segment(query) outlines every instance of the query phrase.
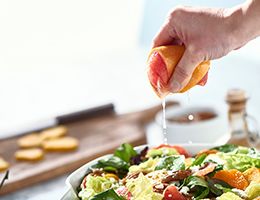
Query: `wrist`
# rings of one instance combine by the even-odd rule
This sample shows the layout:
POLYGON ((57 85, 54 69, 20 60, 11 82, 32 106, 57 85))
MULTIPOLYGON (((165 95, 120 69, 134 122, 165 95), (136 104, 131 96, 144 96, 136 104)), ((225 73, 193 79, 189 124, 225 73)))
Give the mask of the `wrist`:
POLYGON ((251 40, 255 38, 260 34, 260 30, 259 28, 260 24, 260 20, 257 19, 255 11, 255 8, 253 8, 254 0, 250 0, 240 5, 226 10, 225 14, 224 15, 228 32, 227 34, 228 36, 233 49, 236 49, 244 45, 251 40))

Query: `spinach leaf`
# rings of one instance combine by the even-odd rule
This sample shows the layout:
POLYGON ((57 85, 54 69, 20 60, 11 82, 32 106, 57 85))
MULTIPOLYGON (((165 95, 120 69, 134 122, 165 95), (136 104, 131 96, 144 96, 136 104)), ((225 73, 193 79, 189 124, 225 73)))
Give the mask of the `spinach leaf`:
POLYGON ((187 186, 191 188, 191 191, 194 191, 194 198, 195 200, 202 199, 208 196, 210 189, 209 191, 209 187, 206 181, 203 179, 199 177, 194 176, 190 176, 187 181, 184 182, 187 182, 187 186))
POLYGON ((155 168, 155 170, 161 170, 163 169, 175 171, 179 170, 183 170, 185 169, 185 165, 184 160, 185 162, 185 157, 181 155, 171 155, 173 156, 168 156, 160 159, 160 160, 155 168))
POLYGON ((224 145, 212 148, 213 149, 218 150, 218 151, 226 153, 231 152, 238 148, 238 146, 233 144, 226 144, 224 145))
POLYGON ((119 148, 118 147, 114 153, 114 156, 116 156, 120 158, 124 161, 128 163, 129 163, 131 158, 137 155, 137 153, 131 145, 127 143, 122 144, 119 148))
POLYGON ((206 179, 208 183, 209 188, 212 193, 218 196, 222 195, 222 194, 231 190, 231 186, 226 183, 226 182, 216 179, 206 178, 206 179))
POLYGON ((104 171, 113 172, 119 175, 119 177, 123 177, 128 171, 130 165, 118 157, 114 156, 111 157, 106 159, 100 159, 96 165, 92 166, 92 168, 103 168, 104 171))
POLYGON ((96 195, 95 196, 90 199, 92 200, 124 200, 126 199, 122 197, 117 195, 117 193, 112 189, 110 189, 106 191, 96 195))
POLYGON ((128 163, 127 163, 121 159, 117 157, 113 156, 107 159, 103 159, 98 161, 98 165, 102 167, 113 167, 117 169, 128 170, 129 166, 128 163))
POLYGON ((228 187, 226 187, 220 184, 215 184, 214 186, 220 190, 224 191, 222 192, 224 193, 233 191, 232 190, 230 186, 228 187))
POLYGON ((204 153, 204 154, 199 155, 201 156, 196 157, 196 158, 193 162, 191 166, 197 166, 201 165, 207 156, 208 155, 204 153))

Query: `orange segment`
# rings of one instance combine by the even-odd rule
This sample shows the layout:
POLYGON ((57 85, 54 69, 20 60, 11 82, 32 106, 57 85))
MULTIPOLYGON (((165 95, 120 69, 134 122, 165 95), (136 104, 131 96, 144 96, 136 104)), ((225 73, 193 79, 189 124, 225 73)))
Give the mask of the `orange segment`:
POLYGON ((253 181, 257 183, 260 183, 260 169, 253 167, 251 168, 250 168, 243 172, 244 177, 246 178, 249 183, 251 183, 253 181))
POLYGON ((243 173, 235 169, 230 169, 232 170, 221 170, 217 172, 216 173, 213 178, 215 178, 223 181, 229 184, 229 185, 238 189, 245 190, 246 188, 249 184, 245 177, 244 177, 243 173))
MULTIPOLYGON (((151 84, 153 88, 159 97, 167 95, 169 92, 169 81, 174 72, 175 69, 183 54, 185 50, 185 46, 172 45, 168 46, 163 46, 157 47, 152 49, 149 55, 148 64, 148 77, 151 84), (162 82, 160 86, 161 93, 159 93, 158 84, 156 81, 158 81, 158 79, 162 82)), ((199 64, 193 72, 192 77, 190 81, 180 92, 181 93, 185 92, 191 88, 198 84, 201 85, 205 85, 207 80, 207 74, 209 69, 210 63, 208 60, 199 64)))

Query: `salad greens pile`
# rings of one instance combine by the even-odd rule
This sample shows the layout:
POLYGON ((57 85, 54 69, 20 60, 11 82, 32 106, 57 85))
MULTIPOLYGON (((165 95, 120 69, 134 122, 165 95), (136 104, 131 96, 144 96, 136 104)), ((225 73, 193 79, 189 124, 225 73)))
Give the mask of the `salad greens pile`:
POLYGON ((122 144, 119 148, 115 150, 114 154, 108 158, 99 160, 96 164, 91 167, 79 186, 79 198, 83 200, 192 200, 206 199, 223 200, 260 200, 260 152, 255 149, 228 144, 210 149, 204 150, 192 156, 183 147, 164 144, 157 147, 150 148, 146 147, 142 151, 137 151, 129 144, 122 144))

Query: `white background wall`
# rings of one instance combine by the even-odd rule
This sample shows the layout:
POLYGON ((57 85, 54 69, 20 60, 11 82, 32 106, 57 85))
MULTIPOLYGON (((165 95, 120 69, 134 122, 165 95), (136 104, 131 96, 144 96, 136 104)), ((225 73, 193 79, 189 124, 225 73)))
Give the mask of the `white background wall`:
MULTIPOLYGON (((129 111, 149 106, 159 101, 152 92, 146 78, 145 67, 145 62, 151 39, 163 20, 166 13, 173 5, 182 3, 189 4, 197 4, 220 6, 230 6, 230 2, 221 1, 191 1, 149 0, 145 1, 135 0, 112 0, 108 1, 102 0, 47 0, 43 1, 37 0, 1 0, 0 5, 0 134, 4 134, 10 127, 17 130, 23 125, 32 121, 40 119, 110 101, 115 103, 119 112, 129 111)), ((217 104, 223 103, 223 98, 227 89, 234 86, 246 88, 253 96, 250 105, 253 110, 260 110, 259 102, 260 98, 258 74, 260 74, 259 59, 259 53, 260 43, 258 39, 239 51, 233 53, 227 57, 214 62, 209 83, 204 89, 198 88, 191 92, 192 102, 211 102, 217 104)), ((186 100, 186 95, 175 97, 186 100)), ((235 4, 242 1, 231 1, 235 4)))

